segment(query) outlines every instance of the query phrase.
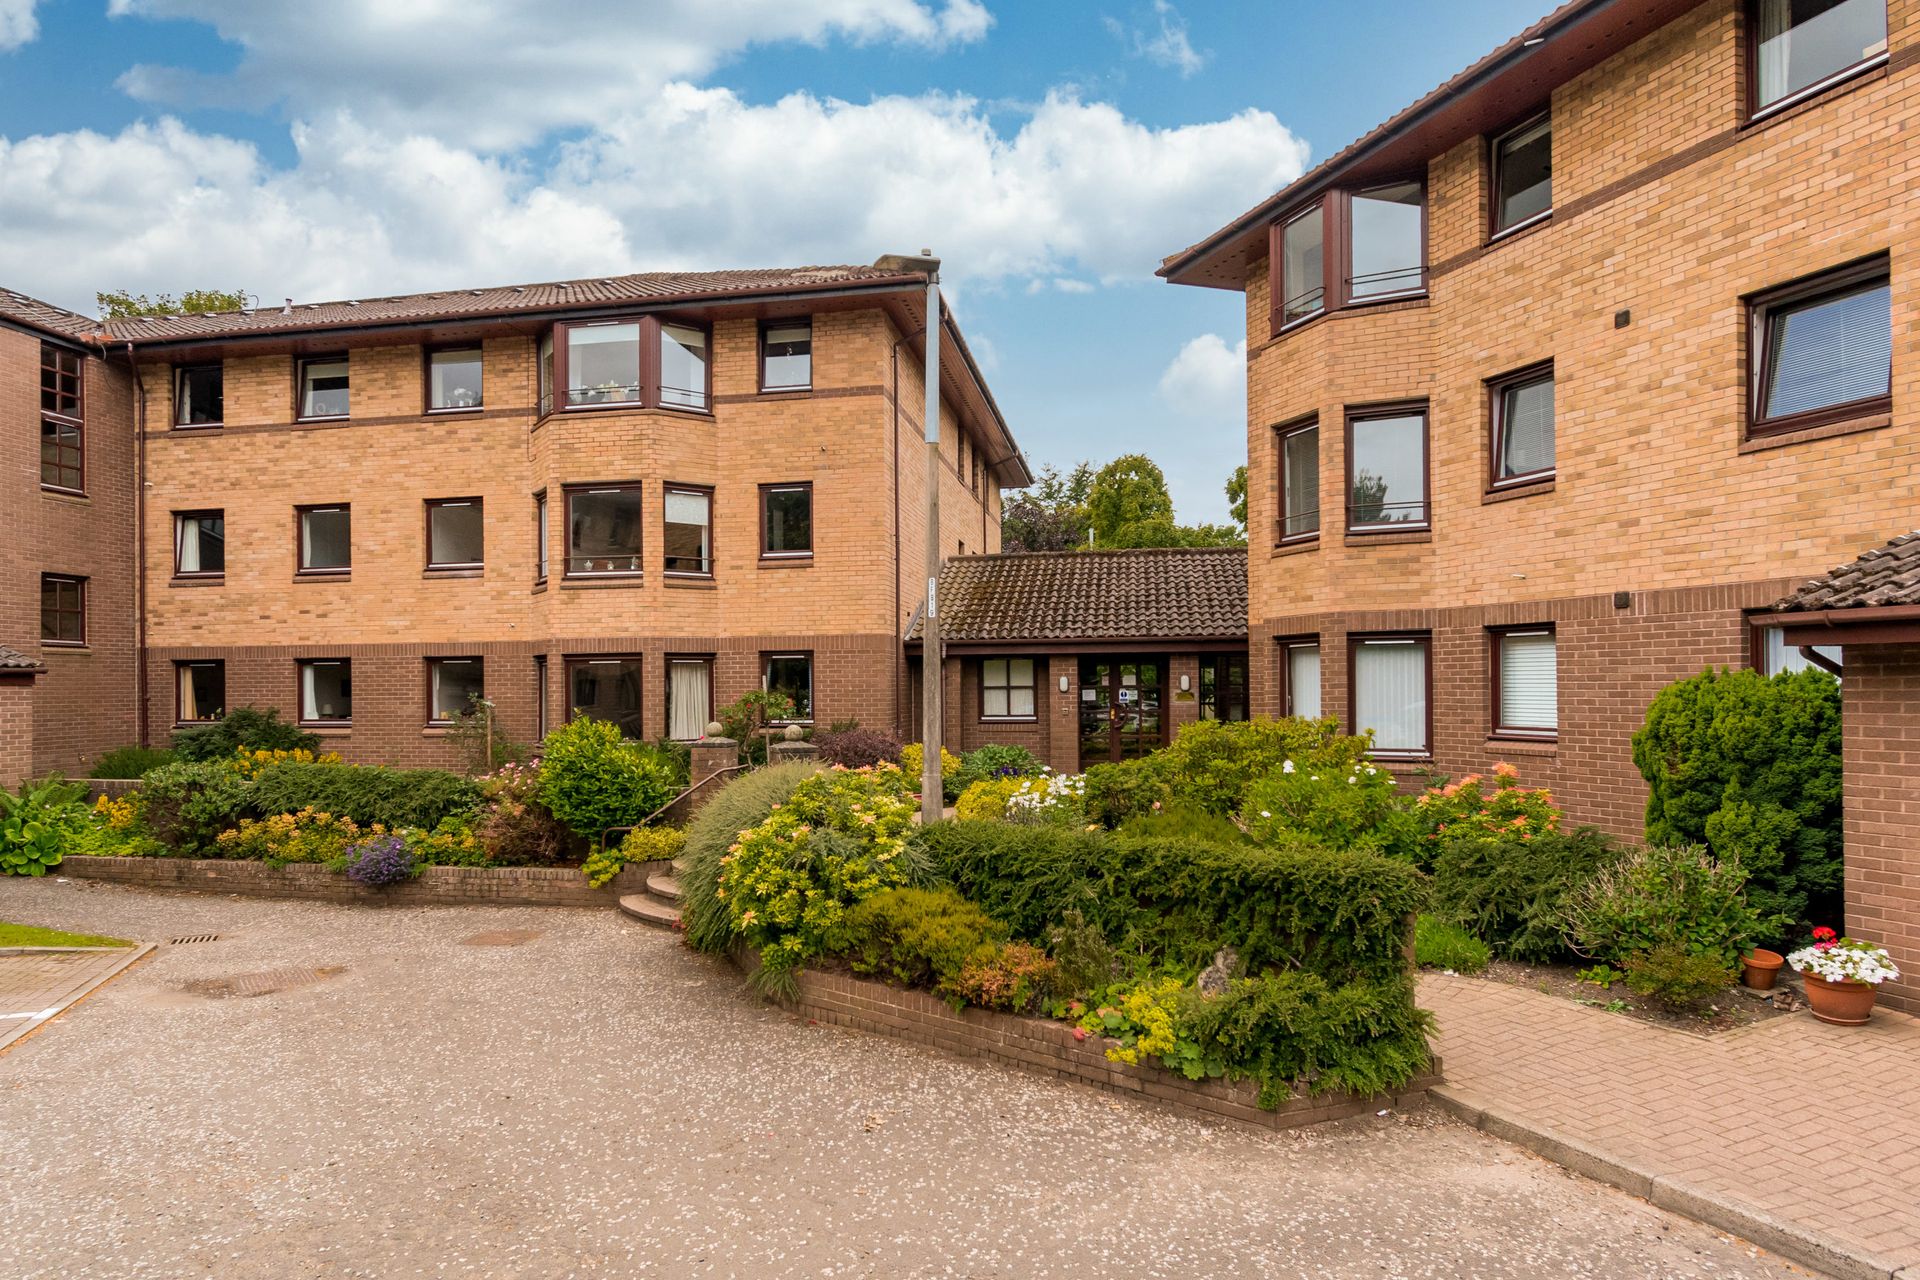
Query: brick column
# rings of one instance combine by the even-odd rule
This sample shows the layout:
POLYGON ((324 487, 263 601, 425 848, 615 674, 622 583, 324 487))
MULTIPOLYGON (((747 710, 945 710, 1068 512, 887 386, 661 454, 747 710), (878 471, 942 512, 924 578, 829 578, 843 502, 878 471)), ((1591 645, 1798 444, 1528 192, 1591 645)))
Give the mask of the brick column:
POLYGON ((1185 726, 1199 720, 1199 656, 1194 653, 1174 653, 1167 657, 1167 681, 1163 693, 1163 712, 1168 718, 1168 741, 1172 740, 1185 726), (1180 686, 1183 676, 1187 682, 1187 688, 1183 691, 1180 686))
POLYGON ((1070 655, 1055 655, 1047 662, 1048 684, 1039 691, 1040 703, 1049 722, 1047 764, 1057 772, 1074 773, 1079 771, 1079 705, 1080 695, 1077 659, 1070 655), (1067 687, 1063 692, 1059 684, 1064 677, 1067 687))
POLYGON ((1843 722, 1845 869, 1845 929, 1848 934, 1886 947, 1904 976, 1899 981, 1882 985, 1878 1001, 1887 1007, 1920 1014, 1920 646, 1847 646, 1844 651, 1843 722))
POLYGON ((32 774, 34 750, 34 680, 36 672, 0 672, 0 788, 11 790, 32 774))

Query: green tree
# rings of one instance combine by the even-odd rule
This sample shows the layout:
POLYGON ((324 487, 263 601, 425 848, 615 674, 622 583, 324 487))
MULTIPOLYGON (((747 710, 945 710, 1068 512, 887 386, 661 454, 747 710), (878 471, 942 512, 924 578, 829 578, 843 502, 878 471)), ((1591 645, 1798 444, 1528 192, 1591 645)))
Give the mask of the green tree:
POLYGON ((136 317, 238 311, 246 308, 249 296, 245 291, 189 290, 177 299, 170 294, 162 293, 150 297, 144 294, 135 295, 123 289, 95 294, 102 320, 136 317))
POLYGON ((1100 469, 1093 478, 1087 501, 1096 547, 1152 545, 1138 541, 1138 534, 1122 534, 1129 525, 1173 525, 1174 508, 1162 470, 1143 454, 1125 454, 1100 469))
POLYGON ((1248 524, 1248 467, 1244 463, 1236 468, 1225 484, 1225 494, 1229 500, 1231 517, 1238 526, 1241 536, 1245 537, 1248 524))
POLYGON ((1783 914, 1808 925, 1837 921, 1842 890, 1841 761, 1841 708, 1837 681, 1815 669, 1767 678, 1752 670, 1710 670, 1668 686, 1657 695, 1633 741, 1633 758, 1649 785, 1645 834, 1650 845, 1706 844, 1718 858, 1736 857, 1749 874, 1748 897, 1763 915, 1783 914))
POLYGON ((1045 466, 1035 483, 1003 507, 1002 550, 1010 552, 1072 551, 1085 546, 1090 522, 1086 504, 1093 477, 1092 464, 1082 461, 1064 475, 1051 465, 1045 466))

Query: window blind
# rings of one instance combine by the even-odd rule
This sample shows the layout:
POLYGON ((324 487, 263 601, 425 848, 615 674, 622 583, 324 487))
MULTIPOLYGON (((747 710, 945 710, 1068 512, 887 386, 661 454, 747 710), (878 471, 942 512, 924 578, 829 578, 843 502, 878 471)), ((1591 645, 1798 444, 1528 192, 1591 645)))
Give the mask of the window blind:
POLYGON ((1881 283, 1850 294, 1775 313, 1770 319, 1771 363, 1763 416, 1773 418, 1889 394, 1892 341, 1889 285, 1881 283))
POLYGON ((1425 646, 1413 640, 1362 641, 1355 647, 1355 720, 1358 731, 1373 730, 1376 751, 1423 753, 1427 750, 1426 700, 1427 656, 1425 646))
POLYGON ((1552 633, 1510 633, 1501 637, 1499 645, 1500 695, 1499 717, 1501 728, 1546 731, 1557 730, 1557 661, 1556 638, 1552 633))
POLYGON ((1320 679, 1320 650, 1318 645, 1295 645, 1288 647, 1286 654, 1290 714, 1307 719, 1318 719, 1321 714, 1320 679))

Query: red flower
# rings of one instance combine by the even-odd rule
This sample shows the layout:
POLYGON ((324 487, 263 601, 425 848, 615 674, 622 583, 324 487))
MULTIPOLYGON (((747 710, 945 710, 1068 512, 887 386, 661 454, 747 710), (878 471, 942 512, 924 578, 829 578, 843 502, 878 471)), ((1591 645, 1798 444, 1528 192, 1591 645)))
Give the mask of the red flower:
POLYGON ((1812 932, 1812 937, 1817 941, 1831 942, 1837 938, 1835 931, 1828 927, 1823 926, 1815 928, 1812 932))

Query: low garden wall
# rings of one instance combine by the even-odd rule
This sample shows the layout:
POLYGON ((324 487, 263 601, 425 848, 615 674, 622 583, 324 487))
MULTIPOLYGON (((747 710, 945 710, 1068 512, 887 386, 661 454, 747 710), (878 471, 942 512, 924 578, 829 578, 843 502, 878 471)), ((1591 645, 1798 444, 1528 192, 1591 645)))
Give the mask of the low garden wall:
MULTIPOLYGON (((1078 1039, 1071 1023, 968 1007, 959 1011, 927 992, 894 987, 844 973, 806 970, 798 974, 799 998, 784 1003, 790 1011, 820 1023, 875 1033, 1128 1096, 1146 1098, 1189 1115, 1233 1121, 1268 1130, 1279 1130, 1345 1118, 1422 1099, 1442 1078, 1437 1055, 1429 1069, 1395 1092, 1364 1098, 1341 1092, 1289 1099, 1272 1111, 1257 1106, 1258 1085, 1217 1079, 1191 1081, 1152 1065, 1135 1065, 1107 1060, 1105 1052, 1110 1042, 1096 1035, 1078 1039)), ((756 964, 749 952, 735 955, 735 963, 748 971, 756 964)))
POLYGON ((379 888, 364 886, 316 862, 276 867, 258 861, 70 856, 57 866, 55 874, 155 889, 172 889, 374 905, 411 906, 468 904, 573 907, 611 907, 621 895, 643 891, 646 876, 660 864, 630 864, 603 888, 590 887, 578 867, 486 867, 428 866, 414 880, 379 888))

